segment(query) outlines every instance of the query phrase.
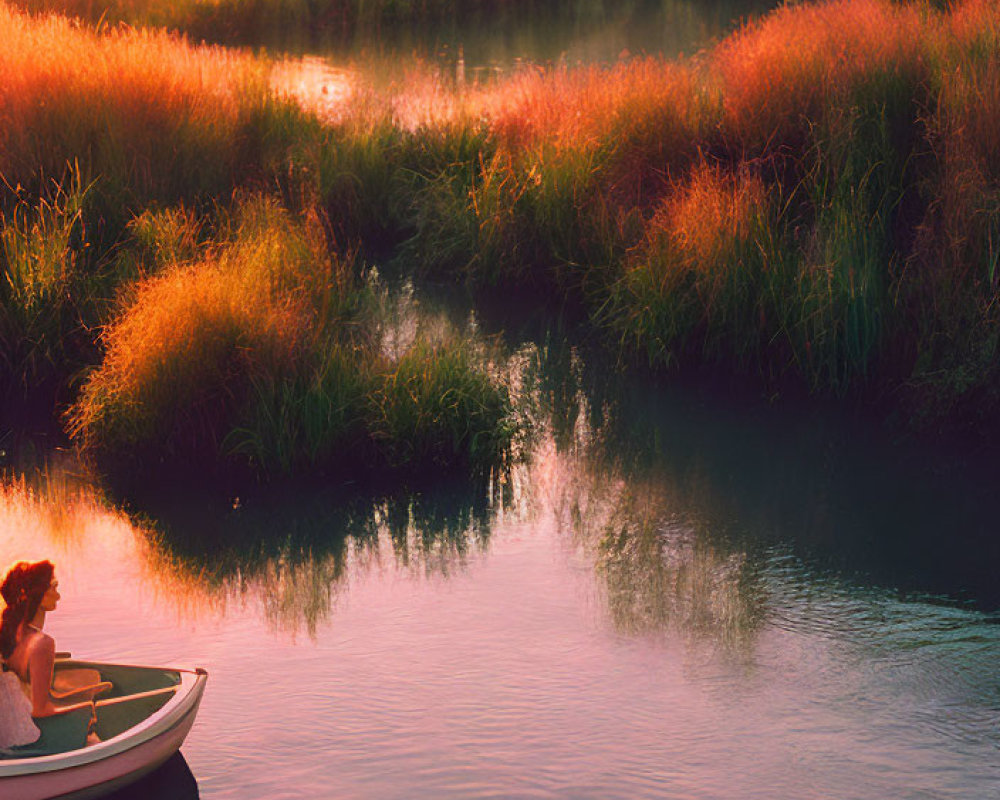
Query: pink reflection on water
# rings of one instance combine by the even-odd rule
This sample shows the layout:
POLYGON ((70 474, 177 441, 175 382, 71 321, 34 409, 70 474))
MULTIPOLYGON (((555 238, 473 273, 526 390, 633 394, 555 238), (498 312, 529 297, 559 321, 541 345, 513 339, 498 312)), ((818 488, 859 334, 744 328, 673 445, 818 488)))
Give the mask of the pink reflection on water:
MULTIPOLYGON (((413 518, 391 534, 377 508, 375 537, 349 546, 342 556, 317 553, 299 560, 283 551, 229 572, 170 559, 149 535, 112 509, 54 479, 38 489, 21 480, 0 488, 0 559, 54 557, 65 600, 47 625, 61 647, 99 658, 206 666, 212 676, 199 720, 184 750, 205 799, 365 797, 668 797, 673 800, 739 797, 987 797, 995 748, 951 740, 924 722, 931 713, 948 718, 962 703, 929 683, 907 684, 914 667, 932 669, 934 664, 869 658, 846 639, 789 623, 752 626, 734 649, 727 640, 745 630, 736 569, 728 557, 693 541, 692 531, 662 526, 659 521, 681 498, 657 487, 587 476, 571 453, 543 444, 533 470, 515 471, 485 547, 455 548, 444 540, 427 541, 413 518), (609 549, 608 534, 632 525, 633 537, 609 549), (620 619, 674 621, 652 629, 620 619), (628 603, 608 603, 616 592, 627 592, 628 603), (594 570, 602 553, 616 562, 594 570)), ((817 584, 805 602, 824 618, 838 612, 837 599, 817 584)))
POLYGON ((453 124, 476 125, 487 105, 487 95, 478 84, 466 85, 463 75, 453 76, 432 65, 417 61, 397 75, 380 75, 381 67, 372 64, 365 67, 336 67, 318 56, 277 61, 271 66, 270 85, 278 96, 292 99, 330 125, 354 121, 366 129, 385 122, 405 131, 446 127, 453 124))
POLYGON ((271 86, 279 96, 292 98, 309 110, 314 111, 324 120, 332 122, 338 121, 344 114, 355 93, 357 77, 353 71, 334 67, 321 58, 305 57, 300 59, 287 59, 276 63, 271 70, 271 86))

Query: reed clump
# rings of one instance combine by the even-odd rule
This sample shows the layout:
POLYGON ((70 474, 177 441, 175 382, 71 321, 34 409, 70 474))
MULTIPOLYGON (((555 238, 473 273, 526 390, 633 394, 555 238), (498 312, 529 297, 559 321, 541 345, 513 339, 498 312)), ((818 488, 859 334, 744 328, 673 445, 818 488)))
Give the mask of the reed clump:
POLYGON ((68 430, 80 447, 113 472, 147 473, 180 468, 221 476, 234 472, 270 477, 309 469, 354 474, 386 465, 400 472, 424 468, 489 470, 509 447, 510 402, 501 385, 489 376, 487 358, 476 358, 457 335, 432 347, 419 339, 394 363, 378 345, 379 304, 374 290, 351 259, 330 256, 319 220, 297 222, 272 200, 252 198, 241 203, 214 240, 200 245, 200 255, 185 261, 162 249, 168 260, 126 292, 123 309, 104 331, 105 358, 88 378, 68 416, 68 430))
POLYGON ((428 465, 440 470, 471 467, 481 472, 484 466, 502 466, 509 457, 514 434, 511 399, 497 378, 484 369, 487 360, 480 348, 466 340, 449 337, 442 341, 418 341, 398 359, 386 365, 380 372, 378 384, 369 401, 369 428, 382 456, 390 466, 411 468, 415 465, 428 465))
POLYGON ((469 118, 486 121, 488 136, 476 159, 448 172, 421 197, 419 218, 407 253, 431 273, 458 272, 474 283, 540 284, 550 290, 601 293, 641 229, 637 218, 662 191, 667 180, 690 166, 712 117, 712 98, 702 90, 691 67, 641 58, 612 66, 546 70, 526 69, 476 97, 478 112, 469 118))
POLYGON ((314 251, 274 212, 273 224, 266 233, 251 218, 238 223, 235 239, 195 263, 168 265, 161 272, 137 284, 124 311, 104 332, 106 353, 100 367, 89 377, 70 416, 69 430, 85 449, 101 453, 132 453, 137 459, 156 455, 171 460, 204 456, 217 461, 233 415, 240 413, 248 392, 250 376, 259 373, 294 373, 303 360, 311 310, 302 290, 289 288, 294 276, 303 279, 312 273, 314 251))
POLYGON ((51 404, 64 395, 66 376, 87 361, 93 350, 89 326, 96 324, 99 314, 99 283, 103 270, 104 257, 95 246, 94 222, 91 205, 91 187, 83 185, 79 172, 69 171, 64 182, 50 182, 39 197, 17 187, 5 187, 5 209, 0 211, 0 409, 9 412, 43 397, 51 404))
POLYGON ((292 137, 308 138, 308 119, 290 102, 275 97, 269 90, 267 63, 244 53, 209 47, 197 47, 161 31, 112 28, 96 33, 59 16, 31 17, 0 3, 0 71, 5 76, 0 89, 0 112, 5 122, 0 134, 0 172, 9 183, 37 189, 75 163, 87 181, 99 181, 99 189, 114 199, 123 222, 128 220, 127 209, 156 201, 167 203, 226 194, 249 178, 283 168, 292 137))
POLYGON ((776 285, 784 271, 779 261, 782 254, 770 239, 776 204, 761 179, 754 175, 732 175, 708 163, 697 166, 687 183, 662 200, 646 228, 645 241, 631 252, 624 276, 615 288, 613 298, 615 324, 655 361, 670 363, 677 360, 684 348, 691 348, 695 357, 713 359, 732 354, 746 362, 759 355, 760 345, 774 334, 781 323, 777 304, 783 287, 776 285))

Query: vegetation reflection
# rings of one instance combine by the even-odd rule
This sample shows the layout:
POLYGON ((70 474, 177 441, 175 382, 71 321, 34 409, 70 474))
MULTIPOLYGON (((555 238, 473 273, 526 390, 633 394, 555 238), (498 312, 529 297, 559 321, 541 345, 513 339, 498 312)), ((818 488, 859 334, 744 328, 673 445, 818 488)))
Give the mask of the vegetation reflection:
POLYGON ((238 500, 226 508, 208 501, 200 506, 168 496, 146 504, 145 523, 138 528, 146 543, 147 570, 164 582, 168 594, 178 598, 196 596, 224 613, 226 606, 254 605, 273 628, 290 634, 302 630, 312 637, 329 618, 339 596, 354 581, 373 571, 395 570, 407 576, 449 575, 462 569, 468 557, 487 548, 491 529, 488 504, 466 488, 447 491, 401 493, 383 497, 328 493, 312 489, 261 498, 245 505, 238 500))

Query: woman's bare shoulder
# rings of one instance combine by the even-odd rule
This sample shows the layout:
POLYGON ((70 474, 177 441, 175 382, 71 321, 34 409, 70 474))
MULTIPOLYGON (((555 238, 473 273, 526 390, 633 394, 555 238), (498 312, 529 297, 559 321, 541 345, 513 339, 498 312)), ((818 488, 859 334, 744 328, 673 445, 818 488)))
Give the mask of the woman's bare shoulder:
POLYGON ((54 653, 55 647, 54 638, 48 634, 42 631, 33 631, 33 639, 30 645, 33 651, 38 651, 44 654, 54 653))
POLYGON ((19 641, 12 656, 8 661, 27 661, 39 656, 44 657, 55 653, 55 646, 54 639, 45 632, 36 630, 29 630, 25 636, 19 641))

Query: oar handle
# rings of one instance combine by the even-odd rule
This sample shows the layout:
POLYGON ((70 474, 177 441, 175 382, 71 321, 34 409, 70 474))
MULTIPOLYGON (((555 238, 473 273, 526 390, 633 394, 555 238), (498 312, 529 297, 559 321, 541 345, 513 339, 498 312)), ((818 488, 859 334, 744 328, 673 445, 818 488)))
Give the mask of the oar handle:
POLYGON ((98 709, 119 704, 138 699, 168 694, 174 694, 178 689, 177 685, 164 688, 111 698, 96 701, 95 705, 98 709))

